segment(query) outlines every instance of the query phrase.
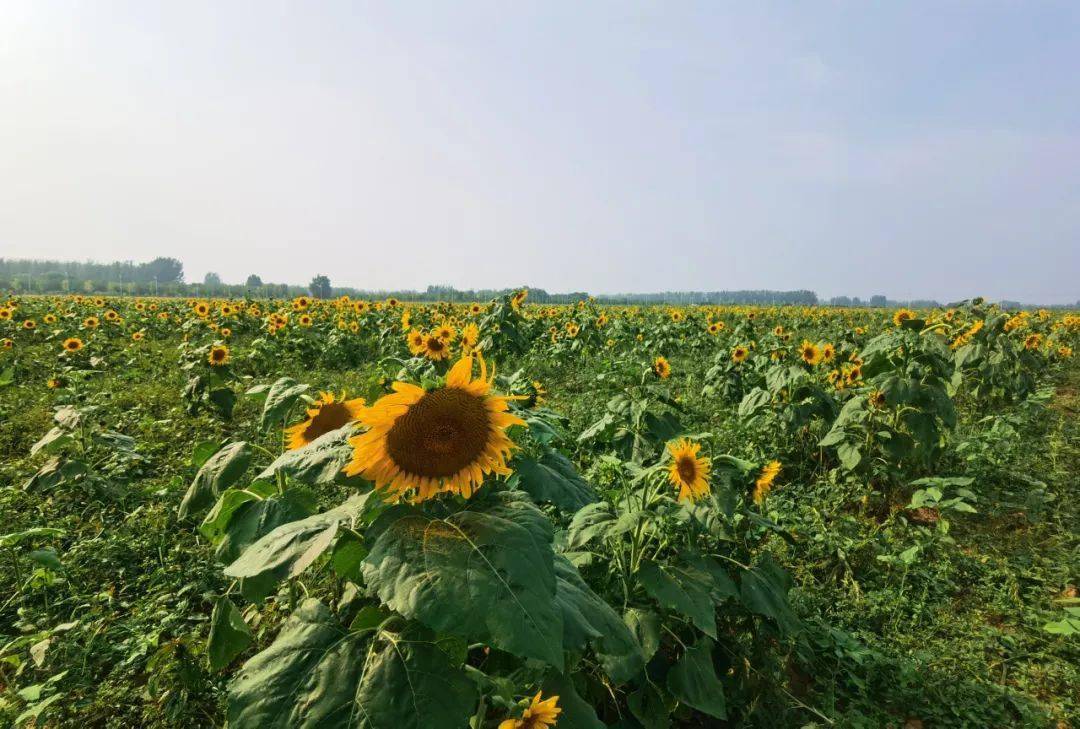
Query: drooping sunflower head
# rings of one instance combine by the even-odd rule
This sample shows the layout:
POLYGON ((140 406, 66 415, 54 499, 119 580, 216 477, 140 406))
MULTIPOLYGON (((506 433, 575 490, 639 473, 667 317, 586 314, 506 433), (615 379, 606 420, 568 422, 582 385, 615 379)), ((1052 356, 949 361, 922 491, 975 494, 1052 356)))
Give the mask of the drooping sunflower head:
POLYGON ((883 409, 887 404, 887 397, 884 392, 880 390, 876 390, 868 396, 868 402, 871 407, 875 409, 883 409))
POLYGON ((760 504, 771 490, 774 482, 781 469, 781 465, 779 461, 774 460, 764 466, 755 483, 753 494, 753 498, 756 503, 760 504))
POLYGON ((806 340, 804 340, 799 348, 799 356, 807 365, 815 366, 821 362, 822 358, 822 353, 820 349, 817 345, 806 340))
POLYGON ((333 393, 322 392, 310 408, 306 410, 307 419, 284 430, 289 442, 287 448, 291 450, 300 448, 312 442, 322 435, 336 430, 358 419, 363 410, 365 401, 361 398, 347 399, 344 392, 338 400, 333 393))
POLYGON ((84 345, 83 341, 75 336, 64 340, 62 344, 63 348, 66 352, 76 352, 82 349, 84 345))
POLYGON ((511 300, 512 309, 518 309, 526 300, 529 293, 527 289, 522 289, 514 294, 511 300))
POLYGON ((213 345, 210 350, 207 357, 207 360, 211 366, 222 366, 228 363, 230 356, 229 349, 224 345, 213 345))
POLYGON ((512 425, 525 425, 524 421, 508 412, 508 398, 490 394, 494 371, 489 378, 483 358, 479 356, 480 378, 472 379, 473 357, 467 356, 459 360, 449 371, 444 386, 429 390, 404 382, 394 382, 392 393, 381 398, 361 413, 359 419, 369 430, 349 440, 354 449, 352 461, 344 468, 348 475, 361 474, 394 501, 410 494, 414 501, 423 501, 443 492, 454 492, 469 499, 488 474, 510 475, 511 471, 506 462, 514 444, 505 432, 512 425))
POLYGON ((667 359, 663 356, 658 356, 654 361, 652 368, 655 375, 662 379, 667 379, 671 374, 671 366, 667 359))
POLYGON ((682 439, 667 446, 672 459, 669 469, 669 480, 679 490, 678 499, 682 501, 695 502, 710 492, 708 481, 711 466, 710 459, 698 455, 701 445, 686 439, 682 439))

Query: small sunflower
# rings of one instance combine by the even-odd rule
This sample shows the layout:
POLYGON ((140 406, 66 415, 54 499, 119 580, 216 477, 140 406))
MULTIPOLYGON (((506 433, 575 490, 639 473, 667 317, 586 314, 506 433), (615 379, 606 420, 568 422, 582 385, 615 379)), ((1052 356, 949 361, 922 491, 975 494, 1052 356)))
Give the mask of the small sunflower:
POLYGON ((477 325, 473 323, 468 323, 463 329, 461 333, 461 341, 463 346, 470 350, 476 347, 476 346, 479 341, 480 333, 477 325))
POLYGON ((2 307, 4 308, 0 308, 0 321, 8 321, 12 319, 13 313, 11 309, 6 307, 2 307))
POLYGON ((55 314, 51 314, 46 314, 43 318, 44 323, 49 325, 57 323, 57 318, 55 314))
POLYGON ((667 359, 663 356, 658 356, 654 361, 652 368, 653 372, 661 379, 667 379, 671 374, 671 366, 667 359))
POLYGON ((94 316, 90 316, 83 320, 83 326, 88 329, 95 329, 101 324, 98 318, 94 316))
POLYGON ((713 322, 708 325, 707 330, 710 335, 714 336, 718 335, 722 328, 722 323, 718 322, 713 322))
POLYGON ((708 481, 711 465, 710 459, 698 455, 701 445, 686 439, 682 439, 674 443, 668 445, 668 450, 672 457, 672 461, 669 467, 669 481, 679 489, 678 501, 695 502, 710 492, 708 481))
POLYGON ((558 716, 563 710, 557 706, 559 696, 555 695, 545 700, 541 700, 542 692, 538 692, 532 699, 528 708, 526 708, 519 719, 510 718, 501 722, 498 729, 546 729, 556 724, 558 716))
POLYGON ((14 341, 10 338, 5 338, 2 340, 0 340, 0 345, 4 349, 12 349, 14 345, 14 341))
POLYGON ((66 352, 76 352, 82 349, 84 345, 83 341, 79 338, 75 337, 71 337, 64 340, 62 344, 63 348, 66 352))
POLYGON ((781 469, 781 465, 779 461, 774 460, 764 466, 755 483, 753 494, 754 503, 760 504, 771 490, 774 482, 781 469))
POLYGON ((428 391, 407 382, 394 382, 393 393, 381 398, 362 412, 359 419, 369 430, 349 440, 354 449, 352 461, 343 469, 347 475, 362 475, 395 501, 412 491, 414 501, 426 501, 441 492, 454 492, 469 499, 490 472, 507 476, 512 472, 505 461, 515 445, 504 432, 512 425, 525 425, 524 421, 508 412, 508 398, 491 394, 494 370, 489 379, 484 359, 479 355, 480 378, 472 379, 474 358, 462 357, 448 372, 444 386, 428 391))
POLYGON ((525 302, 528 296, 528 289, 522 289, 513 295, 511 302, 512 308, 516 310, 525 302))
POLYGON ((199 302, 194 305, 194 311, 197 316, 204 318, 208 316, 211 310, 210 304, 206 302, 199 302))
POLYGON ((440 361, 448 359, 450 355, 450 346, 446 341, 439 337, 434 333, 430 333, 424 337, 423 352, 424 356, 433 361, 440 361))
POLYGON ((731 357, 732 361, 736 363, 741 363, 747 359, 749 354, 749 350, 746 346, 739 345, 732 350, 731 357))
POLYGON ((406 334, 407 343, 411 353, 414 355, 420 355, 424 353, 426 337, 420 329, 413 329, 412 331, 406 334))
POLYGON ((1041 346, 1042 340, 1042 334, 1034 333, 1025 337, 1024 348, 1028 350, 1036 350, 1041 346))
POLYGON ((31 319, 23 320, 22 328, 25 330, 32 330, 36 329, 37 325, 35 321, 31 319))
POLYGON ((207 359, 211 366, 222 366, 228 363, 230 358, 230 353, 228 348, 224 345, 213 345, 210 350, 207 359))
POLYGON ((287 449, 291 450, 300 448, 312 442, 326 433, 337 430, 345 425, 358 419, 363 410, 365 402, 363 398, 346 399, 344 394, 337 400, 333 393, 322 392, 311 408, 306 410, 307 417, 304 421, 289 427, 284 432, 288 439, 287 449))
POLYGON ((131 337, 132 341, 136 342, 144 340, 145 334, 141 331, 135 331, 131 337))
POLYGON ((826 343, 821 346, 821 351, 822 361, 829 362, 833 360, 836 354, 835 347, 830 343, 826 343))
POLYGON ((871 407, 875 409, 883 409, 887 404, 887 398, 884 392, 880 390, 876 390, 868 396, 868 402, 871 407))
POLYGON ((305 313, 300 316, 298 320, 299 325, 303 327, 309 327, 313 324, 313 319, 310 315, 305 313))
POLYGON ((469 313, 474 316, 479 314, 483 312, 483 306, 478 303, 474 303, 469 306, 469 313))

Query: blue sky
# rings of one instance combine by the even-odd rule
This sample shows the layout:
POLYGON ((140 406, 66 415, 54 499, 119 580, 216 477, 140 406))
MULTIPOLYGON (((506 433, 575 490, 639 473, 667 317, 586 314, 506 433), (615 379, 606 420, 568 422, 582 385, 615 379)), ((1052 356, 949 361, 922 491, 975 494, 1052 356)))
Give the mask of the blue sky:
POLYGON ((954 299, 977 294, 1051 304, 1080 298, 1080 4, 1028 2, 779 3, 451 2, 65 2, 9 0, 0 6, 0 256, 141 260, 161 254, 181 257, 191 280, 212 269, 231 282, 256 272, 266 280, 303 283, 319 271, 338 284, 375 288, 533 285, 556 291, 618 292, 677 289, 812 288, 820 293, 954 299))

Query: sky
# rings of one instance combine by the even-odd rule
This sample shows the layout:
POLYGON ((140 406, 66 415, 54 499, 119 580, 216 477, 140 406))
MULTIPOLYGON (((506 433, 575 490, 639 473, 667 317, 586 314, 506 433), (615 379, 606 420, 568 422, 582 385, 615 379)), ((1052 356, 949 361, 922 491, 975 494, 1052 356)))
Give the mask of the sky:
POLYGON ((555 0, 500 2, 203 2, 4 0, 0 5, 0 257, 142 261, 164 254, 182 259, 189 282, 212 270, 234 283, 254 272, 267 281, 301 283, 322 272, 335 284, 371 289, 529 286, 596 293, 739 289, 812 289, 821 294, 952 300, 977 295, 1043 304, 1080 300, 1080 3, 1070 2, 578 2, 555 0))

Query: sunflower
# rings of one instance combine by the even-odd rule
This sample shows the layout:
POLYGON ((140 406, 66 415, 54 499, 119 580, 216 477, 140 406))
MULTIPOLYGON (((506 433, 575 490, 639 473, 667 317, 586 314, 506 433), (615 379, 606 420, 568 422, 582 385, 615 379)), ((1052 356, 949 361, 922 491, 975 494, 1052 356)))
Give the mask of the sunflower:
POLYGON ((230 356, 229 349, 224 345, 213 345, 210 350, 207 358, 210 365, 213 366, 222 366, 228 363, 230 356))
POLYGON ((749 351, 747 347, 739 345, 732 350, 731 358, 733 362, 740 363, 746 360, 749 354, 749 351))
POLYGON ((707 330, 710 335, 714 336, 718 335, 722 328, 721 322, 713 322, 708 325, 707 330))
POLYGON ((821 362, 822 358, 822 352, 816 345, 804 339, 799 348, 799 356, 807 365, 815 366, 821 362))
POLYGON ((311 300, 305 296, 301 296, 294 299, 292 303, 293 309, 296 311, 302 311, 306 309, 310 306, 311 300))
POLYGON ((211 308, 209 303, 205 302, 199 302, 194 305, 194 310, 197 316, 204 318, 210 314, 211 308))
POLYGON ((531 383, 531 395, 526 402, 531 407, 536 407, 542 404, 545 400, 547 390, 540 380, 533 380, 531 383))
POLYGON ((425 347, 426 336, 418 329, 414 329, 406 335, 406 340, 410 351, 415 357, 423 354, 425 347))
POLYGON ((444 322, 435 329, 435 335, 447 342, 453 342, 457 335, 455 328, 451 324, 444 322))
POLYGON ((57 323, 57 318, 55 314, 51 314, 46 314, 43 318, 44 323, 49 325, 57 323))
POLYGON ((1035 350, 1039 348, 1042 342, 1042 334, 1034 333, 1025 338, 1024 344, 1024 348, 1028 350, 1035 350))
POLYGON ((667 359, 663 356, 658 356, 654 361, 652 368, 653 372, 661 379, 667 379, 671 374, 671 367, 667 359))
POLYGON ((132 334, 131 339, 136 342, 143 340, 145 335, 142 331, 137 331, 132 334))
POLYGON ((109 310, 105 312, 104 317, 107 321, 111 322, 115 322, 120 318, 117 312, 113 310, 109 310))
POLYGON ((4 307, 0 309, 0 321, 7 321, 11 320, 13 316, 13 311, 9 308, 4 307))
POLYGON ((895 326, 901 326, 906 321, 913 320, 915 317, 915 313, 910 310, 905 308, 901 308, 894 313, 892 320, 895 326))
POLYGON ((349 440, 354 449, 352 461, 343 469, 347 475, 361 474, 396 501, 412 490, 414 501, 424 501, 441 492, 454 492, 469 499, 490 472, 507 476, 512 472, 505 461, 515 445, 504 432, 512 425, 525 425, 524 421, 508 412, 508 398, 490 394, 494 371, 489 379, 483 357, 479 355, 480 377, 472 380, 473 356, 460 359, 448 372, 444 386, 428 391, 407 382, 394 382, 393 393, 381 398, 358 417, 369 430, 349 440))
POLYGON ((64 340, 62 344, 63 348, 66 352, 76 352, 82 349, 84 345, 83 341, 80 338, 72 337, 64 340))
POLYGON ((26 319, 28 320, 24 320, 22 326, 24 330, 35 330, 37 325, 35 321, 31 319, 26 319))
POLYGON ((352 305, 354 312, 358 315, 364 315, 369 310, 370 306, 368 302, 364 301, 354 301, 352 305))
POLYGON ((285 434, 288 438, 287 450, 298 449, 312 442, 319 437, 358 419, 363 411, 365 401, 361 398, 347 400, 343 393, 340 400, 336 399, 333 393, 322 392, 311 408, 306 410, 307 419, 286 429, 285 434))
POLYGON ((884 392, 880 390, 876 390, 868 396, 868 402, 871 407, 875 409, 883 409, 887 404, 887 398, 884 392))
POLYGON ((470 323, 463 328, 461 336, 462 345, 470 350, 476 347, 479 340, 480 333, 476 324, 470 323))
POLYGON ((386 306, 390 308, 396 307, 400 302, 395 298, 391 297, 386 300, 386 306))
POLYGON ((474 316, 479 314, 483 312, 483 306, 478 303, 472 303, 469 307, 469 313, 474 316))
POLYGON ((400 324, 403 331, 408 331, 411 327, 411 310, 407 308, 404 308, 401 315, 400 320, 400 324))
POLYGON ((60 378, 55 378, 55 377, 47 380, 46 384, 49 389, 56 389, 60 388, 64 386, 64 381, 60 378))
POLYGON ((572 321, 566 323, 565 327, 567 335, 571 338, 576 337, 580 330, 579 325, 572 321))
POLYGON ((525 709, 520 719, 507 719, 500 723, 498 729, 544 729, 555 725, 562 709, 557 706, 559 696, 555 695, 545 700, 541 701, 542 692, 538 692, 532 699, 529 707, 525 709))
POLYGON ((519 309, 521 305, 525 302, 528 296, 528 289, 522 289, 514 294, 511 300, 512 309, 519 309))
POLYGON ((754 503, 760 504, 771 490, 776 477, 779 473, 781 469, 781 465, 779 461, 774 460, 764 466, 755 483, 753 494, 754 503))
POLYGON ((95 329, 99 326, 100 322, 98 318, 94 316, 90 316, 83 320, 83 326, 88 329, 95 329))
POLYGON ((830 343, 826 343, 821 346, 821 355, 824 362, 832 361, 836 353, 834 345, 830 343))
POLYGON ((425 336, 423 346, 423 354, 429 359, 433 361, 441 361, 447 359, 450 355, 450 345, 444 340, 432 332, 425 336))
POLYGON ((14 341, 10 338, 6 338, 0 341, 0 345, 4 349, 12 349, 14 345, 14 341))
POLYGON ((313 319, 310 315, 305 313, 300 316, 298 320, 299 325, 303 327, 309 327, 313 324, 313 319))
POLYGON ((1057 348, 1057 356, 1063 359, 1072 358, 1073 351, 1071 347, 1064 345, 1057 348))
POLYGON ((222 337, 227 338, 231 337, 232 333, 232 329, 224 327, 220 329, 220 333, 222 337))
POLYGON ((669 467, 669 479, 674 486, 678 487, 679 491, 678 500, 683 501, 695 502, 710 492, 708 481, 711 465, 710 459, 698 455, 701 445, 686 439, 682 439, 668 445, 668 450, 672 457, 672 461, 669 467))

